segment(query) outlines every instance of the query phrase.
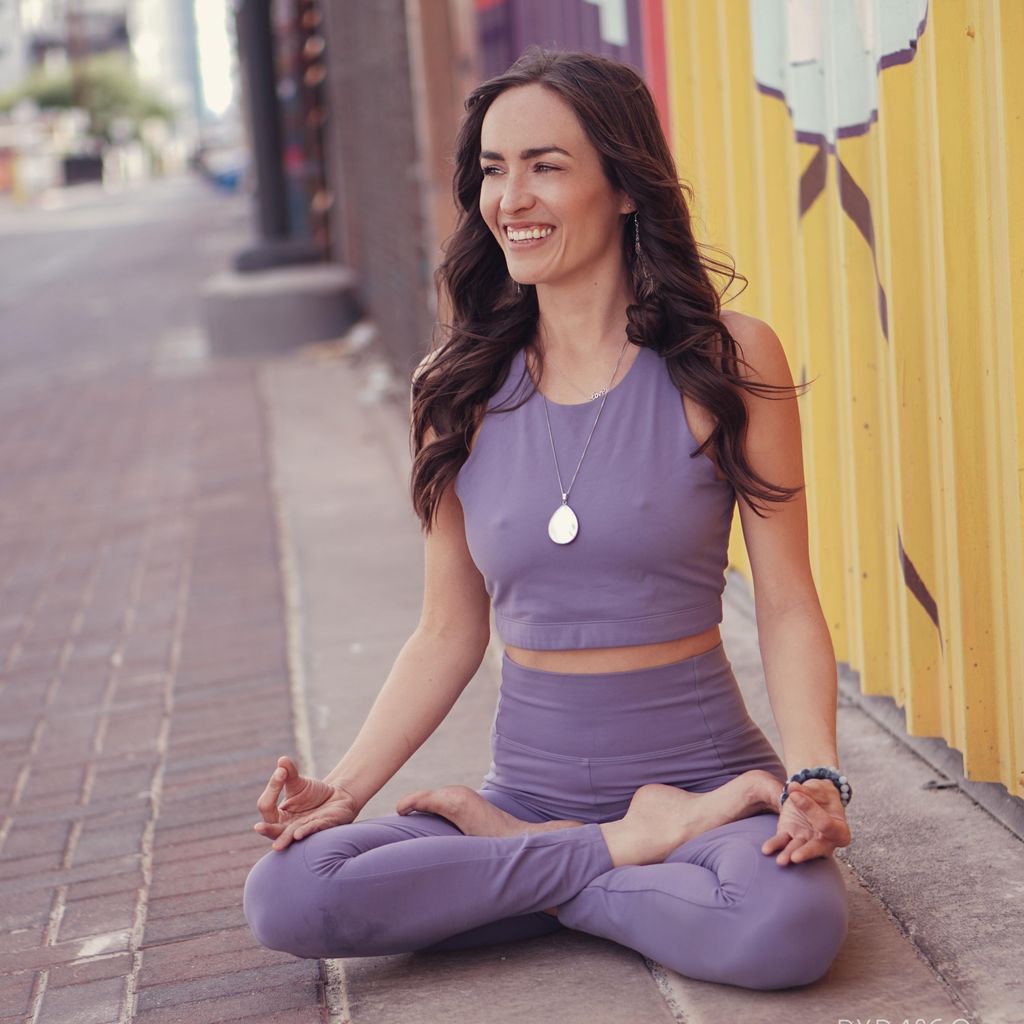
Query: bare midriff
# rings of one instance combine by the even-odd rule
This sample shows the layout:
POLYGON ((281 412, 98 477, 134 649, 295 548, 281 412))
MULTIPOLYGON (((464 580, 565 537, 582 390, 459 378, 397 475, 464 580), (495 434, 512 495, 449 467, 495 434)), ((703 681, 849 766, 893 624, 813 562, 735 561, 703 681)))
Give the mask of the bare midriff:
POLYGON ((720 627, 716 625, 696 635, 650 644, 614 647, 565 650, 537 650, 505 645, 505 652, 512 661, 524 667, 569 674, 580 674, 627 671, 654 667, 681 661, 711 649, 720 642, 720 627))

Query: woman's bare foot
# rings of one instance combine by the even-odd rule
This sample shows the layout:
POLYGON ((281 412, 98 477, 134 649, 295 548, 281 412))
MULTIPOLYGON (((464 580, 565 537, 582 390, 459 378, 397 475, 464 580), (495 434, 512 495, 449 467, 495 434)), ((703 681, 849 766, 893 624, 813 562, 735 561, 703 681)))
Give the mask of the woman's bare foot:
POLYGON ((584 823, 573 820, 558 820, 536 823, 526 822, 494 806, 469 787, 458 785, 449 785, 435 789, 414 792, 403 797, 396 806, 397 813, 406 814, 413 810, 423 811, 437 814, 447 819, 466 835, 498 837, 535 833, 582 825, 584 823))
POLYGON ((744 773, 715 790, 701 794, 692 793, 669 785, 651 784, 640 787, 633 796, 626 814, 622 819, 601 825, 614 865, 661 863, 673 849, 697 835, 726 823, 766 811, 777 811, 783 784, 766 771, 754 770, 744 773))

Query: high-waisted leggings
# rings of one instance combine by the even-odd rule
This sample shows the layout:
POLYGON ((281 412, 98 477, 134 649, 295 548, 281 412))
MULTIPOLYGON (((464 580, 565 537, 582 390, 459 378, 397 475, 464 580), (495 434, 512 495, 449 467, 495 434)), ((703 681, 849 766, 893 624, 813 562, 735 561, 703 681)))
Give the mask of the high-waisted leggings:
POLYGON ((262 857, 247 877, 243 907, 253 933, 263 945, 302 957, 356 957, 463 948, 543 936, 568 927, 615 941, 691 978, 758 989, 776 989, 813 982, 825 974, 847 934, 847 896, 839 866, 831 856, 780 866, 759 847, 776 832, 777 813, 763 812, 713 828, 680 844, 661 863, 614 867, 599 824, 623 817, 637 788, 653 781, 700 793, 712 790, 750 769, 762 769, 785 781, 785 769, 766 737, 750 717, 721 642, 715 648, 675 663, 621 672, 573 674, 527 668, 503 654, 500 696, 491 731, 492 763, 477 792, 491 804, 529 823, 571 818, 584 824, 512 837, 467 836, 440 815, 417 811, 371 818, 323 830, 262 857))

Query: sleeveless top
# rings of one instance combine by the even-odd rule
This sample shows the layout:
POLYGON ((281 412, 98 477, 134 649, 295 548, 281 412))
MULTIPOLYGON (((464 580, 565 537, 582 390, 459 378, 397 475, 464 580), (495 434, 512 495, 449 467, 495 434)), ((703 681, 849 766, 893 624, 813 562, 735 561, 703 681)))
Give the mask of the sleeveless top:
MULTIPOLYGON (((721 622, 727 550, 736 495, 731 482, 719 479, 710 457, 689 455, 698 445, 686 421, 681 395, 671 380, 664 359, 652 349, 642 346, 626 373, 611 390, 567 500, 579 518, 579 532, 569 544, 554 543, 547 534, 548 520, 562 501, 541 394, 533 388, 522 348, 514 356, 507 378, 489 402, 469 455, 455 479, 455 491, 462 504, 468 548, 490 594, 498 634, 504 643, 529 649, 574 649, 654 643, 696 634, 721 622), (493 407, 517 404, 532 390, 529 399, 515 411, 503 412, 493 407)), ((547 401, 561 481, 568 488, 600 406, 601 399, 570 405, 547 401)))

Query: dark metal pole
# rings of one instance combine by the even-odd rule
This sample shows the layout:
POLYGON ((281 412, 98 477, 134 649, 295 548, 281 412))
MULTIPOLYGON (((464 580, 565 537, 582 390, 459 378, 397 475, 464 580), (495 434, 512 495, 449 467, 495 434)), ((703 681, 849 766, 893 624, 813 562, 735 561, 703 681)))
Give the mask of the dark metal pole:
POLYGON ((251 135, 256 172, 259 227, 262 238, 267 241, 286 239, 289 235, 289 223, 282 155, 281 113, 279 107, 269 0, 239 0, 236 17, 240 42, 245 54, 244 62, 248 91, 251 122, 251 135))

